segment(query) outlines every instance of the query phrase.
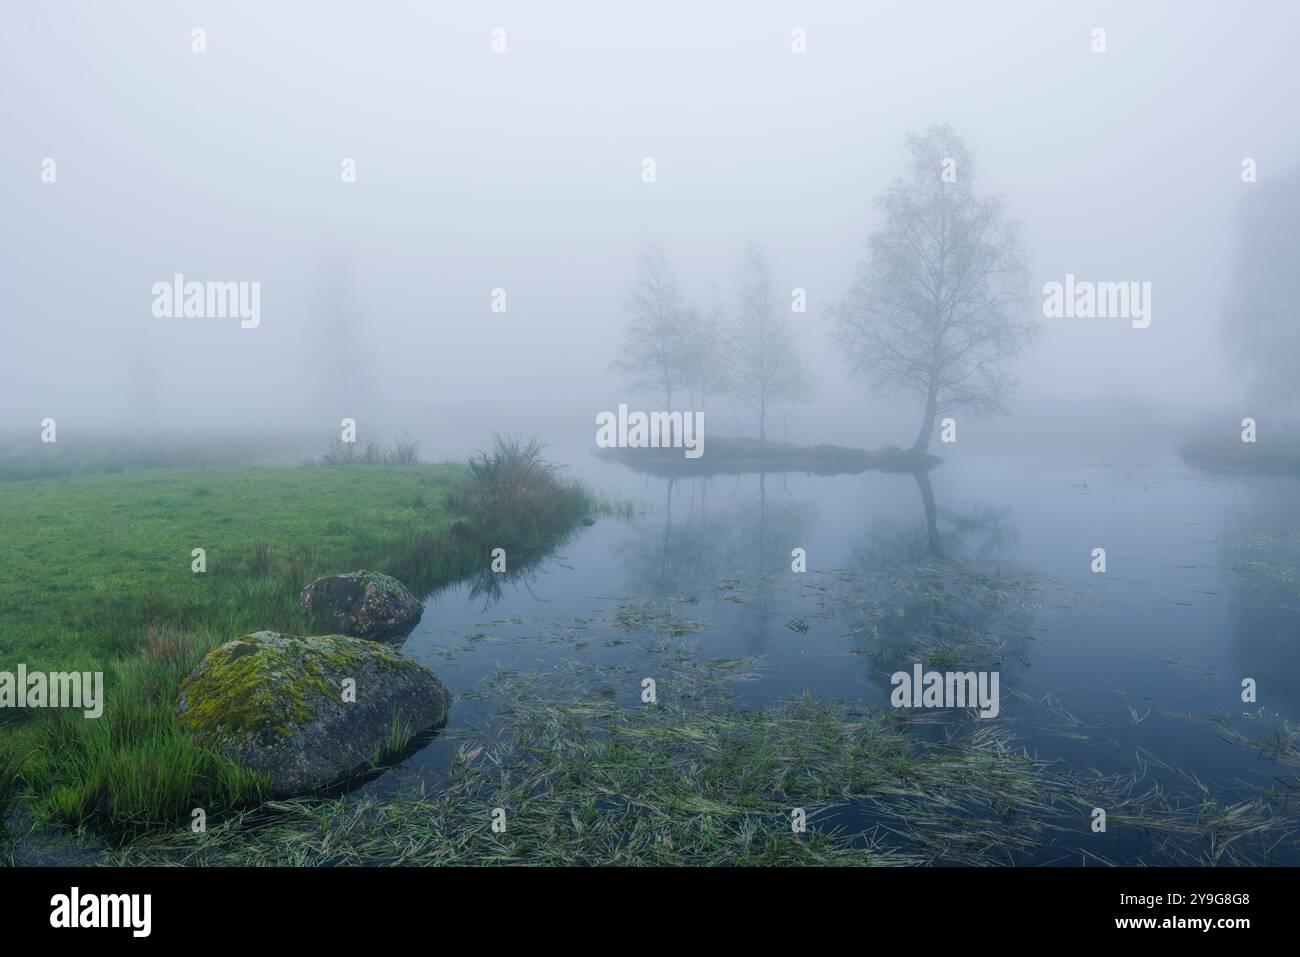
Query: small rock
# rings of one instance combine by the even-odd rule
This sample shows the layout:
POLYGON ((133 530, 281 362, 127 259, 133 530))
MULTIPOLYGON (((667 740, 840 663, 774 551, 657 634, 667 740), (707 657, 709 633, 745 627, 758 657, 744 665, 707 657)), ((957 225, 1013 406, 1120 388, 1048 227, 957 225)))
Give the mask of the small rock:
POLYGON ((405 637, 412 631, 422 616, 423 606, 402 583, 389 576, 370 571, 360 570, 341 575, 321 577, 305 588, 300 597, 301 607, 342 635, 377 640, 405 637))

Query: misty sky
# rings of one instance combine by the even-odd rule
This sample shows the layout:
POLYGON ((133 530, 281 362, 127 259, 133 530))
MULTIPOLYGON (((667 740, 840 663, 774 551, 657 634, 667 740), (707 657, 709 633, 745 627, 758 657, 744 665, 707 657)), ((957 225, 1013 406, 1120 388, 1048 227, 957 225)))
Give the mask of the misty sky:
POLYGON ((1235 377, 1222 358, 1218 311, 1226 293, 1243 157, 1256 158, 1261 183, 1300 159, 1300 127, 1294 119, 1300 8, 1292 3, 838 3, 800 4, 96 3, 6 4, 0 29, 0 433, 36 432, 41 417, 56 416, 61 428, 307 426, 329 436, 345 414, 380 422, 385 435, 410 427, 437 450, 442 424, 458 436, 510 429, 553 438, 591 430, 597 411, 654 400, 629 394, 610 367, 620 342, 624 294, 646 235, 662 241, 690 298, 707 310, 716 291, 732 299, 743 243, 766 243, 782 287, 808 289, 809 313, 792 318, 821 383, 816 402, 790 414, 789 429, 812 441, 909 444, 918 425, 916 402, 882 403, 851 377, 831 341, 826 309, 844 296, 878 219, 872 201, 904 167, 903 134, 947 121, 975 151, 977 191, 1000 193, 1023 226, 1036 303, 1043 283, 1065 277, 1153 282, 1152 327, 1138 331, 1123 321, 1056 320, 1020 364, 1019 408, 1090 400, 1117 392, 1134 402, 1204 406, 1235 394, 1235 377), (151 285, 178 272, 190 279, 261 282, 261 326, 151 315, 151 285), (492 288, 507 289, 508 313, 489 311, 492 288), (791 53, 793 28, 807 30, 808 53, 791 53), (1090 52, 1093 28, 1106 29, 1107 53, 1090 52), (192 28, 206 29, 207 53, 191 52, 192 28), (641 182, 642 158, 655 158, 658 182, 641 182), (340 182, 343 159, 356 158, 357 183, 340 182), (44 158, 57 161, 57 182, 40 181, 44 158), (507 52, 491 53, 492 29, 505 30, 507 52))

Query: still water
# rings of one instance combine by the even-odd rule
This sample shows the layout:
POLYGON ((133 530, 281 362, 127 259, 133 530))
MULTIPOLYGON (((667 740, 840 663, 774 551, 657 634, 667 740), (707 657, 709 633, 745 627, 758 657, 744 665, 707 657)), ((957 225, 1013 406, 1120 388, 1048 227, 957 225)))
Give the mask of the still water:
MULTIPOLYGON (((1300 710, 1300 485, 1290 478, 1215 476, 1190 469, 1174 457, 1124 464, 1020 458, 951 458, 926 476, 874 473, 832 476, 777 474, 664 479, 575 453, 568 468, 606 500, 634 502, 632 517, 600 517, 523 576, 502 582, 464 582, 429 596, 423 621, 401 650, 435 671, 458 697, 443 734, 366 790, 383 792, 416 782, 433 788, 466 729, 491 725, 492 698, 467 694, 501 668, 542 673, 564 661, 633 661, 640 643, 663 635, 664 617, 637 618, 627 612, 656 607, 691 625, 672 634, 716 658, 757 657, 756 678, 732 689, 746 704, 765 705, 808 691, 865 708, 890 706, 890 675, 959 645, 954 670, 993 669, 1001 679, 1000 722, 1034 756, 1109 774, 1141 774, 1146 786, 1180 786, 1228 804, 1268 792, 1285 815, 1298 780, 1297 766, 1223 733, 1225 726, 1260 742, 1296 727, 1300 710), (969 593, 967 578, 1003 596, 992 604, 969 593), (791 571, 793 549, 805 550, 807 572, 791 571), (1243 703, 1243 680, 1254 679, 1258 700, 1243 703), (1093 572, 1096 548, 1105 548, 1106 572, 1093 572)), ((1149 847, 1128 828, 1097 836, 1082 826, 1077 841, 1120 861, 1148 860, 1149 847)), ((638 708, 640 686, 630 682, 617 699, 638 708)), ((1294 864, 1295 853, 1280 846, 1271 859, 1294 864)))

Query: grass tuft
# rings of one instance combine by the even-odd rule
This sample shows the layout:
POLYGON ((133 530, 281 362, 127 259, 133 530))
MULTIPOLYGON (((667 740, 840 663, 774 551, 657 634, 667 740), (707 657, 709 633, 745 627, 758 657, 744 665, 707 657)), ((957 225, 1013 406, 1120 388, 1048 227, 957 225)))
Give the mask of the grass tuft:
POLYGON ((509 549, 525 549, 545 547, 559 529, 567 529, 593 511, 594 498, 580 483, 561 480, 558 467, 543 458, 544 446, 535 439, 525 442, 521 438, 496 436, 491 450, 480 450, 468 460, 472 479, 448 498, 453 510, 473 518, 471 526, 475 539, 509 549))

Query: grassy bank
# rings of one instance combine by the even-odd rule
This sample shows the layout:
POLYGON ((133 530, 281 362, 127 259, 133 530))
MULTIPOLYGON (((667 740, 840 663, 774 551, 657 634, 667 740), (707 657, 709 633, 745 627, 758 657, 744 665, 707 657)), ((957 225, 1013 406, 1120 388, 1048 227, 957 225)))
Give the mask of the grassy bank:
POLYGON ((443 535, 457 517, 448 510, 445 497, 469 474, 463 466, 422 466, 405 468, 227 468, 145 471, 8 483, 0 502, 0 662, 25 661, 30 669, 70 669, 104 665, 143 647, 151 625, 158 629, 214 630, 228 636, 263 627, 300 629, 306 625, 297 609, 296 591, 313 577, 387 558, 412 531, 443 535), (206 549, 206 573, 192 572, 194 548, 206 549))
POLYGON ((301 634, 316 630, 298 606, 299 589, 316 577, 364 567, 392 574, 418 594, 487 566, 491 546, 526 553, 564 534, 592 505, 582 489, 560 482, 549 470, 509 489, 501 483, 521 480, 519 459, 536 459, 538 451, 505 442, 483 458, 497 469, 487 477, 464 465, 282 468, 229 467, 113 473, 6 483, 0 501, 0 670, 105 671, 104 716, 93 721, 68 711, 0 710, 0 795, 21 793, 38 819, 136 829, 178 820, 199 804, 211 811, 257 800, 263 782, 213 753, 195 747, 172 720, 176 686, 207 651, 238 634, 265 629, 301 634), (483 499, 507 503, 514 494, 547 504, 528 526, 505 531, 479 507, 483 499), (194 572, 192 551, 206 549, 206 572, 194 572))

